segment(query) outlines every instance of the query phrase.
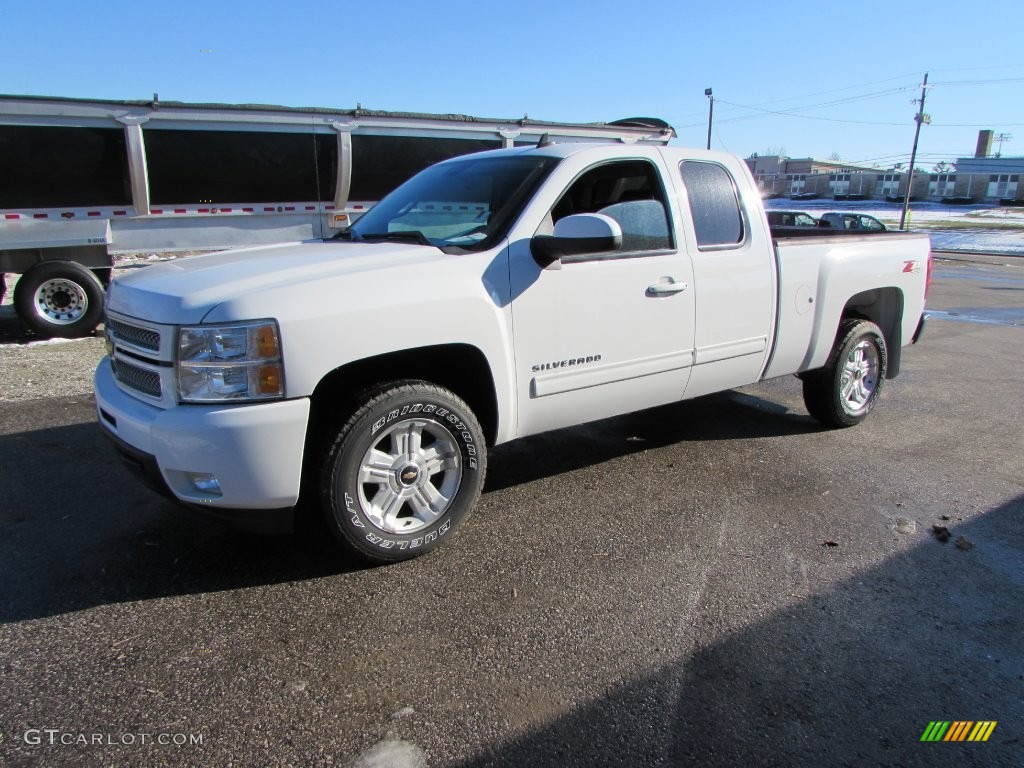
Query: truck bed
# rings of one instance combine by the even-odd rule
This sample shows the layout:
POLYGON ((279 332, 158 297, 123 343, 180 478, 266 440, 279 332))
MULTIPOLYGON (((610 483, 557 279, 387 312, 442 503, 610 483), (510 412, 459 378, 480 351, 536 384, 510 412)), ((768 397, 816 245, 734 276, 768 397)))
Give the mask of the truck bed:
POLYGON ((818 368, 824 364, 834 341, 830 334, 838 325, 845 306, 864 307, 861 315, 880 318, 879 313, 891 320, 880 322, 890 347, 890 378, 899 372, 900 347, 911 340, 924 307, 919 274, 926 269, 930 253, 930 240, 926 234, 891 231, 869 234, 858 232, 845 234, 840 230, 808 228, 816 237, 780 237, 773 231, 779 281, 778 321, 774 352, 764 378, 818 368))

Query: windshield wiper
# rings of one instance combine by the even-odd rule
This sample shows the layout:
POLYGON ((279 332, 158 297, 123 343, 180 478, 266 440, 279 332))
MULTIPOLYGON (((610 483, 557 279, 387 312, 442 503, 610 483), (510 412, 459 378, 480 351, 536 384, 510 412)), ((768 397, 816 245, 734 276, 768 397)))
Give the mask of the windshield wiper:
POLYGON ((364 241, 387 241, 414 242, 422 245, 434 247, 434 245, 421 231, 415 230, 407 230, 384 233, 369 233, 360 235, 360 239, 364 241))

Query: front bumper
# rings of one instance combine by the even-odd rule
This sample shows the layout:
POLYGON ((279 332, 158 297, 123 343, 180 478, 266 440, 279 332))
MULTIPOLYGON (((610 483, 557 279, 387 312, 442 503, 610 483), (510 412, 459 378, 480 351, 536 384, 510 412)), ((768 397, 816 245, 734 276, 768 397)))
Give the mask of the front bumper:
POLYGON ((95 374, 95 393, 99 423, 129 465, 140 470, 149 485, 179 501, 218 517, 227 517, 244 526, 264 528, 264 525, 247 526, 247 518, 262 518, 291 511, 298 499, 310 402, 305 398, 267 403, 232 405, 187 405, 164 409, 145 403, 123 391, 114 379, 108 359, 102 360, 95 374), (201 490, 193 481, 198 475, 215 477, 220 490, 201 490))

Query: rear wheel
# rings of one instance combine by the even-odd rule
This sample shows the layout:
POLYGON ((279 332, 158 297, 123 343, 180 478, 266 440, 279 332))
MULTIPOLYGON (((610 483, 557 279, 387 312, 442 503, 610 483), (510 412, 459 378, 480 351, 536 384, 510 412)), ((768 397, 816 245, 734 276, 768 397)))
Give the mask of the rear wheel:
POLYGON ((874 406, 882 386, 887 368, 887 349, 884 336, 876 324, 863 320, 847 320, 842 324, 834 347, 824 368, 803 375, 803 396, 808 412, 819 421, 834 427, 850 427, 863 421, 874 406))
POLYGON ((37 334, 48 337, 59 337, 70 338, 84 336, 92 332, 100 322, 103 314, 104 292, 100 281, 90 270, 79 264, 72 262, 53 261, 38 263, 21 277, 14 288, 14 305, 20 319, 37 334))
POLYGON ((393 382, 364 394, 357 409, 331 437, 321 470, 321 500, 327 523, 344 548, 372 563, 389 563, 409 559, 435 548, 452 535, 479 498, 486 470, 486 448, 481 427, 469 407, 450 391, 423 381, 393 382))

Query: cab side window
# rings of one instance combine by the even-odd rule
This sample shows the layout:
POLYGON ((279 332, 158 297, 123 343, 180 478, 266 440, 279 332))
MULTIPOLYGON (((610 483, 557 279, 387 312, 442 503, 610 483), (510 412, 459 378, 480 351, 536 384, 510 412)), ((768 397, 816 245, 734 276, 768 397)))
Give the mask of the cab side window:
POLYGON ((685 161, 680 165, 683 182, 686 189, 698 245, 701 250, 739 247, 746 239, 744 220, 735 185, 728 171, 718 164, 702 161, 685 161))
POLYGON ((623 235, 620 253, 670 249, 674 247, 669 221, 665 192, 656 168, 649 162, 641 160, 630 160, 603 164, 590 169, 573 182, 551 211, 552 224, 565 216, 582 213, 600 213, 619 222, 623 235))

